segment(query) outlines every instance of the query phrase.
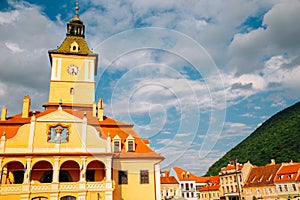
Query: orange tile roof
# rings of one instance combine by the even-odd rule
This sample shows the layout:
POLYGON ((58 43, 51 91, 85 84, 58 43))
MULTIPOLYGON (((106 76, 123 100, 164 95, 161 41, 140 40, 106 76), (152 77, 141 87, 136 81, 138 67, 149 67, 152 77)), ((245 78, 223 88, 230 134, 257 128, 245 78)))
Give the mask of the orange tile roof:
MULTIPOLYGON (((22 118, 22 114, 17 114, 13 116, 9 117, 7 117, 5 121, 0 121, 0 135, 1 135, 5 132, 8 139, 12 138, 16 135, 18 130, 22 125, 30 123, 31 118, 33 115, 33 111, 29 112, 29 117, 25 118, 22 118)), ((47 110, 45 111, 39 112, 38 110, 36 113, 36 117, 40 117, 54 111, 47 110)))
POLYGON ((300 175, 299 177, 300 169, 300 163, 292 163, 294 164, 283 165, 281 169, 278 172, 276 176, 274 181, 277 182, 283 182, 296 181, 300 181, 300 175))
POLYGON ((206 185, 200 188, 200 192, 207 191, 212 191, 219 190, 220 186, 220 180, 219 176, 213 176, 209 177, 205 177, 207 178, 206 185))
POLYGON ((170 176, 166 177, 160 177, 161 184, 178 184, 178 182, 174 176, 170 176))
MULTIPOLYGON (((84 114, 86 114, 88 124, 94 126, 99 132, 101 137, 106 139, 109 135, 111 139, 117 135, 121 138, 122 143, 121 148, 121 152, 115 154, 115 158, 148 158, 163 159, 163 157, 152 150, 149 146, 145 144, 145 140, 140 138, 133 128, 133 125, 128 123, 118 121, 111 118, 104 116, 104 121, 99 121, 97 117, 93 117, 92 113, 92 109, 80 110, 75 110, 70 108, 64 109, 63 107, 63 111, 64 111, 77 117, 82 118, 84 117, 84 114), (126 139, 130 134, 135 140, 135 152, 125 152, 125 143, 126 139)), ((31 117, 33 116, 33 112, 31 111, 28 118, 22 118, 22 114, 18 114, 8 118, 4 121, 0 121, 0 137, 5 131, 7 139, 13 138, 16 134, 18 130, 22 125, 30 123, 31 117)), ((37 118, 58 110, 54 108, 43 111, 36 111, 36 118, 37 118)))
POLYGON ((196 178, 196 183, 206 183, 209 179, 211 177, 200 177, 202 176, 196 178))
POLYGON ((178 167, 174 167, 173 169, 177 175, 177 176, 180 181, 191 181, 189 180, 196 181, 198 183, 200 183, 204 181, 206 179, 202 177, 199 177, 195 175, 194 174, 182 169, 178 167), (184 173, 184 178, 183 176, 184 173))
MULTIPOLYGON (((235 165, 229 164, 227 166, 222 168, 220 172, 230 171, 231 170, 235 170, 235 165)), ((237 170, 241 170, 243 167, 243 165, 238 163, 237 166, 237 170)))
POLYGON ((245 182, 244 187, 267 186, 265 185, 274 185, 274 179, 278 171, 282 165, 283 164, 275 164, 269 165, 269 164, 265 166, 254 166, 251 170, 249 175, 246 181, 245 182))

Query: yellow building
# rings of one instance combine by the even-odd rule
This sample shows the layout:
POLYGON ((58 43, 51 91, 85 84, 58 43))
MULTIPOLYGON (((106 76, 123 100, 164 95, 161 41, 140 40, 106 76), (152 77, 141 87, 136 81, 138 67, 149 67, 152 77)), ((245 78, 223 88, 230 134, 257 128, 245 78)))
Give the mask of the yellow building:
POLYGON ((0 200, 98 200, 102 199, 111 200, 160 199, 160 170, 159 163, 163 160, 162 156, 156 153, 149 147, 148 142, 141 139, 133 129, 133 125, 114 120, 104 115, 102 99, 95 102, 94 90, 95 84, 94 78, 97 73, 97 65, 98 55, 90 50, 85 40, 85 27, 78 15, 78 7, 76 7, 76 14, 67 25, 67 31, 66 38, 57 49, 48 51, 51 64, 51 76, 49 94, 49 101, 43 105, 45 111, 34 111, 30 109, 30 96, 24 96, 22 113, 8 117, 6 108, 2 108, 0 124, 0 167, 1 173, 0 200))
POLYGON ((200 188, 199 189, 199 200, 219 200, 220 198, 219 190, 220 188, 220 177, 218 176, 210 176, 212 177, 207 177, 207 180, 205 185, 200 188))
POLYGON ((236 162, 236 159, 235 162, 230 163, 225 167, 221 169, 219 173, 220 181, 220 199, 231 200, 237 200, 241 199, 241 196, 243 184, 244 181, 242 177, 243 177, 242 171, 243 167, 243 165, 236 162))
POLYGON ((276 164, 274 160, 273 159, 271 163, 264 166, 253 166, 249 174, 248 178, 247 178, 243 187, 243 196, 245 200, 252 200, 254 196, 258 199, 266 199, 270 200, 277 199, 278 195, 277 194, 276 187, 274 183, 274 180, 279 169, 281 168, 282 164, 276 164))
POLYGON ((179 183, 174 176, 169 176, 170 171, 168 170, 164 170, 166 171, 161 172, 160 182, 161 186, 161 200, 166 200, 177 199, 181 197, 180 189, 179 187, 179 183))

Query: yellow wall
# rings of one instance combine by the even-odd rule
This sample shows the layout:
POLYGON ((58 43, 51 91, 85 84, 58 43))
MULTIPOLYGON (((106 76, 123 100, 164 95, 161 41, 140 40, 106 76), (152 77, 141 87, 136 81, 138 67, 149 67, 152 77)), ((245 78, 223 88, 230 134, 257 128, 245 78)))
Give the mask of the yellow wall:
POLYGON ((6 195, 1 195, 0 198, 0 200, 19 200, 20 199, 20 195, 8 195, 10 196, 6 195))
POLYGON ((73 55, 75 56, 69 55, 53 54, 52 57, 53 61, 52 66, 52 76, 58 77, 60 78, 52 78, 50 82, 49 102, 59 102, 61 98, 63 103, 70 103, 89 104, 93 104, 95 96, 94 95, 95 91, 94 90, 95 85, 94 78, 94 73, 96 62, 96 57, 92 57, 73 55), (76 65, 79 69, 78 75, 73 76, 68 74, 67 69, 71 64, 76 65), (92 61, 95 63, 86 65, 85 61, 92 61), (74 93, 72 96, 70 93, 70 88, 74 88, 74 93), (55 59, 61 59, 60 62, 55 59))
POLYGON ((152 160, 137 160, 133 159, 131 160, 114 160, 113 167, 113 175, 116 186, 113 193, 114 199, 120 199, 133 200, 139 199, 148 200, 155 200, 155 189, 154 168, 154 164, 158 161, 152 160), (128 171, 128 184, 118 185, 118 170, 128 171), (140 170, 149 170, 149 184, 140 184, 140 170))
POLYGON ((71 103, 92 104, 94 101, 94 87, 95 83, 86 83, 80 82, 82 83, 75 82, 77 83, 69 82, 59 82, 55 81, 50 83, 49 100, 49 102, 59 102, 61 98, 63 104, 64 103, 71 103), (70 95, 70 88, 74 88, 74 95, 70 95))

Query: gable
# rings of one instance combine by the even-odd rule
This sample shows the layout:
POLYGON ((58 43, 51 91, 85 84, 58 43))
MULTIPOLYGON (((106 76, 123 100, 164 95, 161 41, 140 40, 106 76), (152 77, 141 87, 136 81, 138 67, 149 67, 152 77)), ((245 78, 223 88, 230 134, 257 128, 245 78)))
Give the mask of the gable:
POLYGON ((40 117, 35 120, 38 122, 60 122, 77 123, 82 123, 83 121, 83 120, 71 114, 64 111, 61 108, 57 110, 46 115, 40 117))

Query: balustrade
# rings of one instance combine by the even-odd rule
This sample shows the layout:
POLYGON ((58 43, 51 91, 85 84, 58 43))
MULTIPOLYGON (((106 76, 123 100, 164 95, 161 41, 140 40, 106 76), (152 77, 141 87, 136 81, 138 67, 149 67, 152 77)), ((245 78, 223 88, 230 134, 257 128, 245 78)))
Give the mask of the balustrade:
MULTIPOLYGON (((25 184, 1 184, 0 187, 0 195, 3 195, 18 194, 22 192, 37 193, 46 193, 57 192, 57 190, 53 190, 52 183, 35 183, 31 184, 27 184, 29 189, 28 191, 22 191, 23 186, 25 186, 25 184)), ((67 182, 59 183, 59 191, 68 192, 78 192, 80 189, 85 188, 82 190, 89 191, 106 191, 104 190, 109 189, 111 190, 113 188, 106 188, 106 183, 107 182, 104 181, 100 182, 67 182), (84 185, 84 187, 81 186, 84 185)))

